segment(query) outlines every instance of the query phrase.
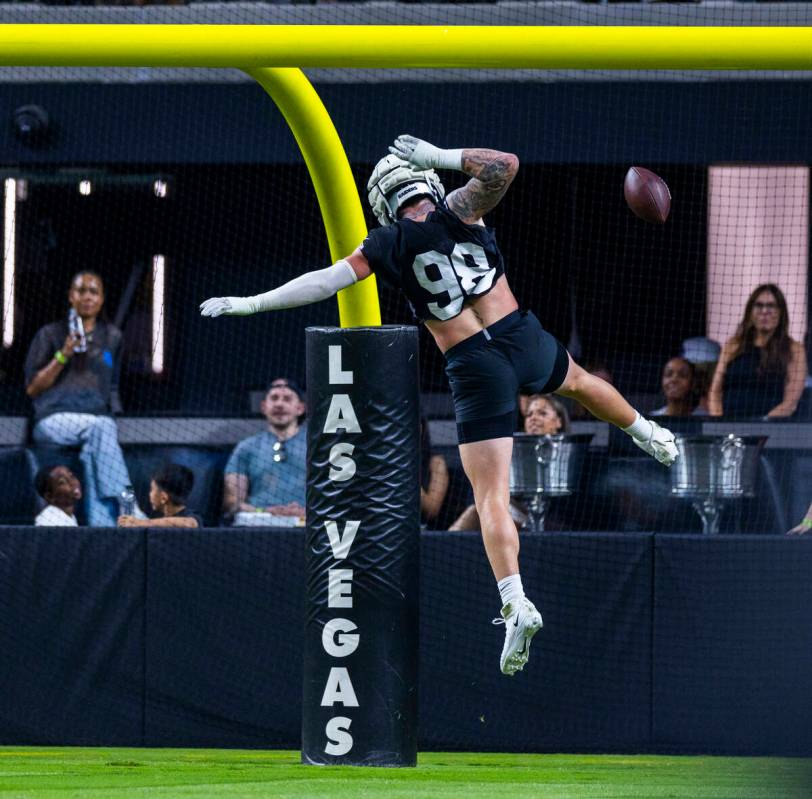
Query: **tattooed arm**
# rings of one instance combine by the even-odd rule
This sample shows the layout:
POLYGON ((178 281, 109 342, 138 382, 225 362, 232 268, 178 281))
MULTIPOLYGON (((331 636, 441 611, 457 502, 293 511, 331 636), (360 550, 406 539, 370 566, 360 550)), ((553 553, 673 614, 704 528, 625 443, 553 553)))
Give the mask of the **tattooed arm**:
POLYGON ((517 155, 486 149, 463 149, 462 154, 462 171, 471 176, 471 180, 463 187, 452 192, 446 199, 448 207, 465 223, 475 223, 496 206, 506 192, 518 170, 519 162, 517 155))
POLYGON ((415 137, 405 134, 398 137, 389 149, 391 153, 409 162, 419 169, 444 168, 460 170, 471 176, 471 180, 462 188, 451 193, 447 198, 447 205, 459 218, 468 223, 480 222, 482 216, 494 208, 504 195, 518 170, 519 160, 515 155, 494 150, 484 149, 443 150, 415 137))

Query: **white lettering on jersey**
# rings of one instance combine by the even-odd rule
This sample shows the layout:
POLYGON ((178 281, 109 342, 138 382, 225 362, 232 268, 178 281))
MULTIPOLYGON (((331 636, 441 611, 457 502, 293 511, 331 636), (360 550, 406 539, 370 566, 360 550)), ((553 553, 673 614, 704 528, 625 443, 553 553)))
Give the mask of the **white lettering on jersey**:
POLYGON ((483 293, 491 288, 497 270, 488 263, 484 248, 473 242, 456 243, 451 255, 447 255, 434 250, 424 253, 418 254, 413 263, 414 273, 419 284, 433 295, 447 294, 449 301, 442 306, 436 302, 427 303, 427 307, 436 319, 446 320, 458 315, 462 309, 465 298, 483 293), (440 277, 437 281, 430 278, 426 270, 433 265, 439 271, 440 277))

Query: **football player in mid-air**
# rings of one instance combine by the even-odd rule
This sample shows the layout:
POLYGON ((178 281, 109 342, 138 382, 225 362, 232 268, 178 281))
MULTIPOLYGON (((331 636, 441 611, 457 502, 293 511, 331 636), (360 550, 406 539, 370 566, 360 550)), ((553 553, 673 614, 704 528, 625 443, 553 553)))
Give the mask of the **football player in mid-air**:
POLYGON ((558 340, 544 330, 532 312, 520 310, 505 275, 504 263, 493 232, 482 219, 504 197, 520 166, 516 155, 488 149, 443 150, 410 135, 401 135, 376 166, 368 183, 369 201, 381 227, 373 230, 356 250, 328 268, 307 273, 257 297, 214 297, 200 304, 203 316, 240 315, 295 307, 323 300, 373 273, 405 293, 417 318, 423 322, 444 354, 455 411, 462 465, 472 485, 486 552, 500 591, 506 634, 500 662, 502 672, 512 676, 528 661, 530 640, 542 626, 542 616, 523 591, 518 562, 519 540, 509 509, 509 470, 512 453, 517 393, 555 393, 576 399, 597 417, 624 429, 641 449, 669 467, 678 455, 673 434, 637 413, 612 385, 578 367, 558 340), (447 196, 434 168, 461 170, 471 180, 447 196))

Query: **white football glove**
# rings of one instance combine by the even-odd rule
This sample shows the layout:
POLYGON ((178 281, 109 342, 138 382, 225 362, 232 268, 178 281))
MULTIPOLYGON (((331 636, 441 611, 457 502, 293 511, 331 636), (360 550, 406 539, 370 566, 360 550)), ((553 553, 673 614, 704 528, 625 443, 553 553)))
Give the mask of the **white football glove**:
POLYGON ((393 144, 389 149, 390 153, 410 163, 419 169, 426 169, 441 168, 461 170, 462 166, 462 149, 446 150, 437 147, 423 140, 407 134, 403 134, 397 137, 393 144))
POLYGON ((202 316, 207 317, 217 317, 221 315, 249 315, 254 312, 249 303, 249 298, 243 297, 216 297, 205 300, 199 307, 202 316))
POLYGON ((201 315, 207 317, 216 317, 222 315, 249 315, 261 312, 299 307, 326 299, 356 282, 358 278, 352 266, 343 258, 325 269, 308 272, 293 279, 282 286, 259 295, 247 297, 217 297, 206 300, 200 306, 201 315))

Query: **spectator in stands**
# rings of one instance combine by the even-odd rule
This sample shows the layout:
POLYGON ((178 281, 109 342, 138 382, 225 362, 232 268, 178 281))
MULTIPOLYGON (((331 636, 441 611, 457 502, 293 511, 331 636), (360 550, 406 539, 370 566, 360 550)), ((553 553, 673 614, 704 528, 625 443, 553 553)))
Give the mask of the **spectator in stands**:
POLYGON ((807 360, 804 346, 790 337, 787 303, 781 289, 774 284, 762 284, 752 292, 746 304, 743 317, 734 336, 724 344, 714 376, 710 392, 710 414, 716 416, 724 415, 781 417, 791 416, 795 411, 802 393, 807 372, 807 360))
POLYGON ((721 348, 717 341, 704 337, 693 337, 683 341, 681 356, 694 366, 694 385, 698 400, 697 408, 694 412, 695 415, 709 415, 709 393, 715 369, 720 356, 721 348))
POLYGON ((305 412, 304 395, 300 387, 293 381, 286 378, 277 378, 271 384, 260 408, 268 423, 267 430, 241 441, 235 448, 225 468, 224 485, 224 509, 227 516, 233 517, 236 525, 252 523, 247 514, 264 513, 277 518, 266 523, 287 525, 303 523, 305 511, 306 455, 306 428, 299 423, 305 412))
MULTIPOLYGON (((565 406, 558 398, 551 395, 543 395, 538 394, 530 396, 524 421, 524 432, 533 435, 550 435, 569 432, 570 424, 569 416, 565 406)), ((448 529, 452 531, 480 531, 480 521, 474 504, 466 508, 448 529)), ((521 529, 527 520, 527 510, 512 497, 510 503, 510 512, 517 529, 521 529)))
POLYGON ((795 527, 788 531, 787 535, 798 535, 805 534, 812 529, 812 505, 811 503, 803 519, 795 527))
POLYGON ((524 421, 524 432, 533 435, 549 435, 569 432, 570 420, 568 411, 562 401, 553 395, 537 395, 530 396, 524 421))
POLYGON ((43 467, 38 471, 35 477, 35 487, 37 492, 47 504, 45 508, 38 514, 35 520, 35 526, 79 526, 75 514, 75 507, 82 497, 81 483, 68 466, 64 465, 52 465, 43 467))
POLYGON ((188 467, 169 462, 154 472, 151 478, 149 499, 153 510, 159 516, 149 519, 126 515, 118 516, 118 527, 156 527, 197 528, 202 527, 202 519, 185 505, 194 484, 194 474, 188 467))
POLYGON ((699 406, 699 400, 697 389, 696 371, 694 365, 684 357, 675 357, 668 360, 664 367, 661 382, 661 388, 666 400, 666 405, 651 411, 651 415, 679 416, 704 415, 707 413, 699 406))
POLYGON ((447 493, 449 485, 449 476, 447 464, 443 456, 432 452, 428 421, 422 417, 421 422, 421 475, 420 502, 422 522, 426 525, 431 525, 438 517, 447 493))
POLYGON ((67 318, 44 326, 35 335, 25 362, 26 392, 33 402, 34 414, 33 438, 35 442, 66 446, 81 445, 80 458, 84 466, 88 523, 92 526, 116 526, 117 497, 130 480, 117 436, 117 428, 112 415, 116 395, 117 361, 121 338, 120 331, 101 317, 105 297, 102 278, 93 271, 82 271, 72 278, 68 295, 69 311, 67 318))

